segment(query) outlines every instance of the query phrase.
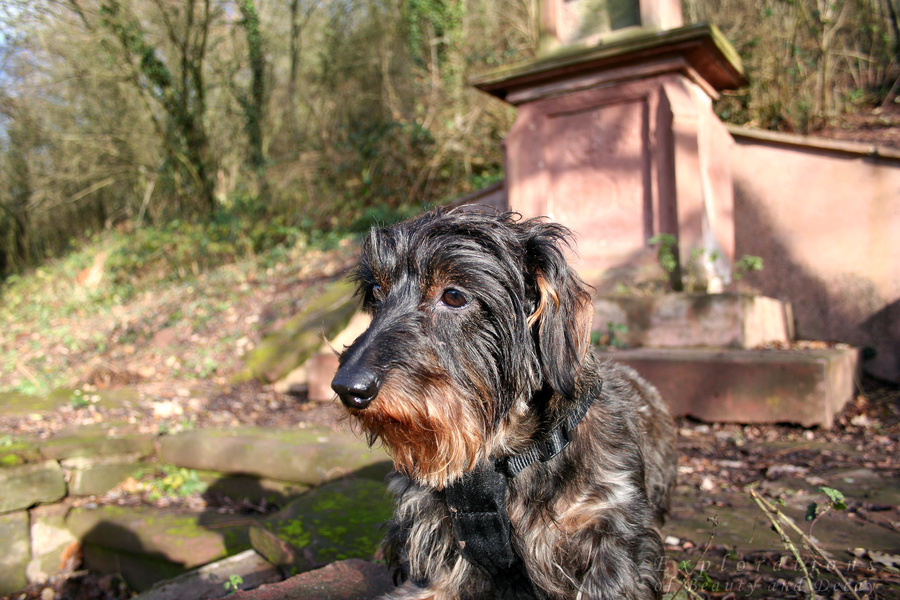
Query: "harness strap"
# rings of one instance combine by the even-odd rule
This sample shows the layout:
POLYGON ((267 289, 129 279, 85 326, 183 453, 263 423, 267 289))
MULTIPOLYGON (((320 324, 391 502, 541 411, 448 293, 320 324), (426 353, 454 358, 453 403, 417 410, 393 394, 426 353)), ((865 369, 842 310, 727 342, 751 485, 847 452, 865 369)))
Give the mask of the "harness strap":
POLYGON ((445 497, 451 512, 451 521, 460 544, 460 551, 464 558, 484 570, 492 581, 497 597, 506 600, 540 599, 544 597, 532 584, 521 559, 512 546, 511 537, 511 526, 505 505, 507 480, 506 474, 496 468, 492 461, 486 461, 476 469, 466 474, 460 482, 445 489, 445 497))
POLYGON ((526 450, 520 454, 501 459, 509 476, 514 477, 527 467, 537 461, 546 462, 553 458, 564 450, 571 443, 571 434, 586 415, 591 406, 602 390, 602 380, 592 391, 583 398, 576 408, 552 430, 548 432, 546 438, 537 441, 526 450))
POLYGON ((602 381, 585 397, 574 410, 543 438, 537 441, 521 454, 484 462, 445 489, 444 496, 451 513, 451 521, 460 544, 460 552, 465 559, 484 570, 490 578, 497 597, 503 600, 542 600, 547 596, 531 582, 522 559, 512 546, 512 529, 506 506, 506 492, 508 481, 533 463, 539 461, 546 462, 558 455, 569 445, 573 432, 600 393, 602 386, 602 381))

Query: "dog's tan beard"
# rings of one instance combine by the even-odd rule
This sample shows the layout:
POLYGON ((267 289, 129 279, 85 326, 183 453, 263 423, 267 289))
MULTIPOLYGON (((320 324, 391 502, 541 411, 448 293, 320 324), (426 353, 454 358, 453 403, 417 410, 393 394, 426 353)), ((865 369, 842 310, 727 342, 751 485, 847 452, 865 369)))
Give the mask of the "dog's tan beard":
POLYGON ((436 489, 441 489, 471 469, 489 453, 488 432, 489 415, 479 414, 478 405, 445 380, 435 379, 421 382, 412 389, 404 385, 401 377, 389 377, 370 406, 361 410, 349 409, 350 417, 364 430, 371 444, 380 438, 390 453, 398 470, 420 483, 436 489))

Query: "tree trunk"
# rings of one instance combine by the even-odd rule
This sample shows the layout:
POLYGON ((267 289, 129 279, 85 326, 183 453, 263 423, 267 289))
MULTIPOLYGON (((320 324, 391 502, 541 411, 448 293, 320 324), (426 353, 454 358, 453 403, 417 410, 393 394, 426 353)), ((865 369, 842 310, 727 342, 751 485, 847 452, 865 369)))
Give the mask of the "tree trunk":
MULTIPOLYGON (((263 47, 260 21, 256 8, 254 0, 240 0, 239 6, 243 19, 242 23, 246 35, 251 76, 250 90, 248 96, 244 101, 245 124, 249 145, 248 164, 258 175, 265 163, 263 146, 263 124, 265 109, 265 74, 266 62, 263 47)), ((296 68, 292 60, 292 69, 296 68)))

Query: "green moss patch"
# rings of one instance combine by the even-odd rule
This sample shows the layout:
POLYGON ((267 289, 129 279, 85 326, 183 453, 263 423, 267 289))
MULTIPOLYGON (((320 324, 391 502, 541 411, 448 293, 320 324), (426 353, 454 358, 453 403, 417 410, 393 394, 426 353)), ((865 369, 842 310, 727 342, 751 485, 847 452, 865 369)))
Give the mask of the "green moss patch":
POLYGON ((251 536, 254 548, 271 562, 288 572, 302 572, 339 560, 352 558, 371 559, 375 553, 382 537, 384 524, 391 518, 392 504, 384 484, 364 479, 348 479, 324 485, 294 500, 282 511, 268 520, 260 531, 251 536))
POLYGON ((272 383, 282 378, 295 368, 303 364, 322 347, 324 338, 331 338, 345 328, 358 308, 358 302, 354 295, 356 289, 351 283, 342 280, 328 285, 306 304, 303 310, 291 319, 277 331, 265 337, 246 359, 246 367, 236 378, 237 382, 255 379, 272 383))

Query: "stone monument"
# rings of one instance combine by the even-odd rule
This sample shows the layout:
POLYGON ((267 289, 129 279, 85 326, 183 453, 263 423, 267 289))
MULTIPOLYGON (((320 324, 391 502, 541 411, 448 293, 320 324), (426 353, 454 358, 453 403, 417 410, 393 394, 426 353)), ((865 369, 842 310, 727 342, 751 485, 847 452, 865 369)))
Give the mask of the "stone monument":
POLYGON ((505 178, 503 195, 491 192, 489 200, 530 217, 546 216, 573 229, 579 239, 575 262, 583 278, 596 287, 594 331, 602 334, 607 325, 632 348, 609 353, 617 360, 634 367, 658 387, 673 413, 713 421, 756 422, 792 422, 829 427, 840 409, 853 395, 853 375, 856 363, 854 349, 771 351, 753 349, 762 342, 788 343, 792 338, 790 310, 777 300, 729 294, 671 294, 648 298, 612 293, 618 286, 660 277, 657 250, 648 240, 663 233, 676 240, 678 264, 670 278, 675 290, 688 280, 697 291, 718 292, 730 281, 735 239, 730 147, 734 141, 711 107, 720 90, 739 87, 747 83, 737 53, 713 25, 683 25, 679 0, 541 0, 540 44, 535 61, 474 78, 473 85, 517 107, 517 119, 505 141, 505 178), (619 322, 627 334, 612 329, 619 322))
MULTIPOLYGON (((505 141, 505 183, 463 200, 518 211, 525 217, 547 216, 572 228, 579 237, 575 263, 584 279, 595 286, 594 331, 631 348, 608 353, 617 360, 633 367, 659 388, 674 415, 687 415, 704 420, 759 423, 790 422, 828 427, 853 393, 854 349, 783 351, 754 349, 773 342, 786 346, 793 338, 789 308, 776 300, 730 293, 661 294, 656 296, 613 294, 619 282, 627 284, 660 277, 657 250, 648 240, 660 233, 676 239, 679 266, 672 275, 673 285, 687 279, 707 292, 718 292, 729 281, 735 243, 730 147, 734 140, 712 110, 712 102, 720 91, 747 83, 737 54, 716 28, 709 25, 683 25, 678 0, 541 0, 541 44, 534 62, 474 78, 473 85, 517 107, 517 119, 505 141)), ((309 371, 310 398, 320 390, 327 401, 335 359, 333 353, 309 371)))
POLYGON ((517 107, 518 117, 505 142, 507 206, 526 217, 547 216, 572 228, 578 235, 578 263, 582 276, 602 292, 612 290, 619 281, 637 282, 656 264, 656 249, 647 242, 656 234, 670 234, 677 239, 680 264, 675 276, 677 282, 688 269, 694 279, 707 283, 713 292, 729 281, 734 251, 733 197, 728 148, 734 141, 711 109, 719 90, 738 87, 746 83, 738 55, 713 25, 683 25, 678 0, 542 0, 541 5, 541 45, 534 62, 477 77, 472 85, 517 107))

